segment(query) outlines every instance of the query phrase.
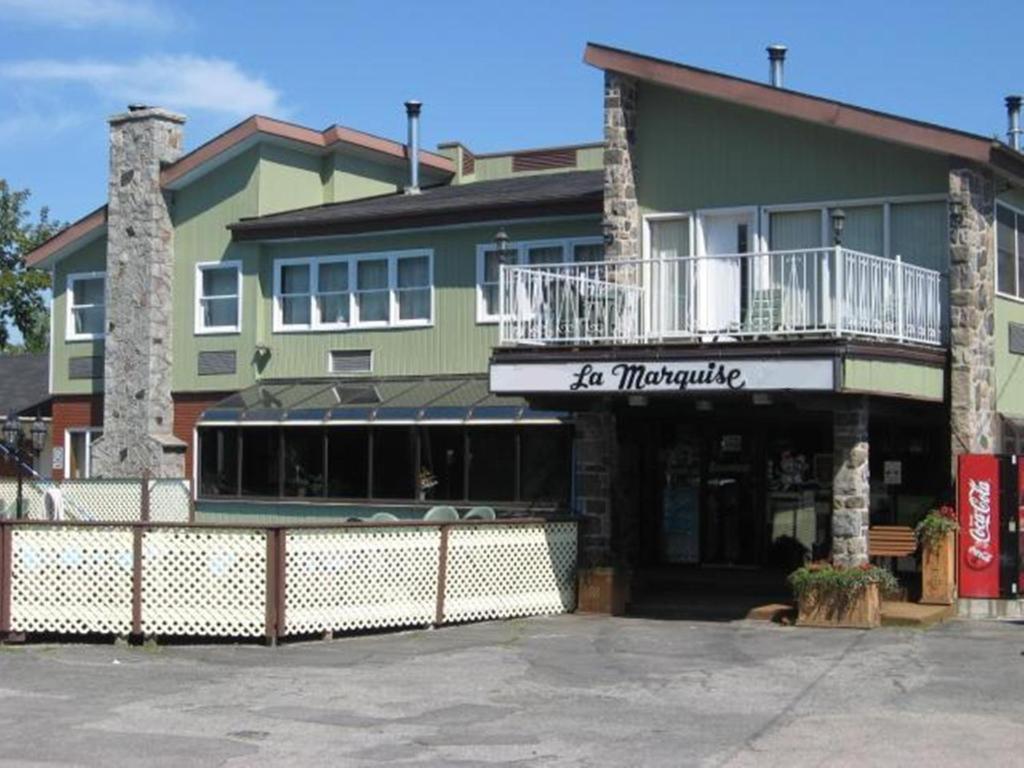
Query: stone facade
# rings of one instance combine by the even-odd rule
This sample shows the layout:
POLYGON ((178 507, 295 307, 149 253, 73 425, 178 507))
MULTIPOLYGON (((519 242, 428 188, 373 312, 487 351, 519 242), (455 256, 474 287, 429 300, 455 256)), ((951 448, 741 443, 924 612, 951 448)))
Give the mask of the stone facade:
POLYGON ((604 210, 603 223, 606 239, 606 258, 613 260, 639 259, 641 254, 639 205, 637 199, 637 168, 635 160, 637 88, 636 80, 611 72, 605 73, 604 127, 604 210))
POLYGON ((155 476, 185 476, 184 444, 173 436, 173 403, 171 395, 171 301, 174 231, 167 200, 160 186, 160 168, 182 155, 184 117, 158 109, 137 108, 110 118, 110 162, 107 237, 103 436, 93 445, 93 468, 96 475, 112 477, 138 477, 147 472, 155 476))
POLYGON ((869 421, 868 400, 863 397, 854 397, 836 406, 833 412, 833 467, 832 560, 836 565, 855 566, 867 562, 867 530, 870 520, 869 421))
POLYGON ((611 565, 613 558, 613 486, 617 464, 617 444, 615 417, 611 412, 603 410, 577 412, 575 424, 575 482, 577 511, 581 527, 581 564, 588 567, 611 565))
POLYGON ((955 470, 956 457, 963 453, 991 453, 998 450, 999 440, 996 409, 995 354, 995 248, 994 225, 995 208, 994 181, 990 172, 979 168, 961 167, 952 169, 949 174, 950 210, 949 236, 950 270, 950 393, 952 456, 955 470))

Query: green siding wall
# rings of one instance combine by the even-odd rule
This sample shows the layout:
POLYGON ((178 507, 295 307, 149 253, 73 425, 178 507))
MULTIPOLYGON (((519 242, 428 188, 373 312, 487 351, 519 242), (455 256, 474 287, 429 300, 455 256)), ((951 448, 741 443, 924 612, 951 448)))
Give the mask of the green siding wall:
POLYGON ((103 236, 89 243, 78 251, 59 262, 54 270, 53 279, 52 314, 53 330, 52 378, 54 383, 54 391, 66 394, 90 394, 102 391, 102 379, 68 379, 69 358, 83 356, 101 356, 103 352, 103 341, 66 341, 67 295, 67 275, 76 273, 104 271, 106 259, 106 238, 103 236))
MULTIPOLYGON (((476 323, 476 245, 491 243, 497 224, 474 227, 382 235, 264 246, 260 277, 264 298, 261 309, 261 342, 271 349, 270 359, 261 374, 265 378, 326 376, 328 351, 374 349, 374 375, 410 375, 414 374, 486 372, 490 351, 497 341, 497 325, 476 323), (434 249, 434 325, 426 328, 369 330, 344 332, 272 333, 273 259, 301 256, 334 255, 423 248, 434 249)), ((504 223, 505 230, 513 240, 600 236, 600 223, 597 217, 540 223, 504 223)))
POLYGON ((710 207, 778 204, 922 194, 947 194, 948 188, 947 159, 845 132, 691 94, 687 94, 643 83, 638 96, 637 143, 639 173, 638 196, 643 211, 684 211, 710 207))
POLYGON ((1009 353, 1009 323, 1014 322, 1024 324, 1024 303, 997 296, 995 306, 996 385, 997 391, 997 409, 1001 414, 1018 418, 1024 418, 1024 356, 1009 353))
POLYGON ((324 203, 324 193, 321 177, 323 161, 320 156, 297 151, 275 145, 263 144, 260 148, 259 181, 258 199, 260 216, 287 210, 317 205, 324 203))
POLYGON ((869 392, 937 401, 944 400, 944 369, 906 363, 875 360, 847 359, 844 363, 844 390, 854 392, 869 392))

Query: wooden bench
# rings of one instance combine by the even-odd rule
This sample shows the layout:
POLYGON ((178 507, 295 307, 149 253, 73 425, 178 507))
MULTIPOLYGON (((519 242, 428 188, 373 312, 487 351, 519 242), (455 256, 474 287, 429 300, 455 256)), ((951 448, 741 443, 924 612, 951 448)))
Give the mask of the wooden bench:
POLYGON ((918 550, 918 541, 913 529, 906 526, 874 526, 869 528, 868 535, 868 557, 888 557, 895 558, 913 555, 918 550))

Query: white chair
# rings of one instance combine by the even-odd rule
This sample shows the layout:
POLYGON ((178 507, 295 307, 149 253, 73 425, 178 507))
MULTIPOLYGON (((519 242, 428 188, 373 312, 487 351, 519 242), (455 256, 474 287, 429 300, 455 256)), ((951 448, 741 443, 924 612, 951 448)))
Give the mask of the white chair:
POLYGON ((53 521, 62 521, 64 518, 64 504, 61 490, 58 488, 49 488, 44 492, 43 501, 44 513, 45 519, 53 521))
POLYGON ((424 521, 437 522, 451 522, 460 520, 459 515, 455 508, 450 506, 437 506, 430 509, 424 516, 424 521))
POLYGON ((392 522, 400 520, 396 515, 386 512, 379 512, 372 515, 369 519, 369 521, 376 522, 392 522))
POLYGON ((495 511, 493 508, 485 506, 478 506, 470 509, 465 515, 463 519, 466 520, 496 520, 496 515, 495 511))

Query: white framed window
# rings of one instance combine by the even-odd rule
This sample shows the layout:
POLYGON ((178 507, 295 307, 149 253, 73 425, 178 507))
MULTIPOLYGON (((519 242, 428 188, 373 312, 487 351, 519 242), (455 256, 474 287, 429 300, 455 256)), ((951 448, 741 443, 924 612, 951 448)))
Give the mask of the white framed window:
POLYGON ((274 281, 274 332, 319 331, 429 325, 433 323, 433 252, 429 250, 409 251, 282 259, 275 262, 274 281))
POLYGON ((233 261, 201 263, 196 266, 196 277, 195 334, 238 333, 241 329, 241 305, 242 291, 240 262, 233 261))
POLYGON ((67 287, 66 294, 67 308, 66 339, 71 341, 98 339, 104 337, 105 313, 105 274, 101 272, 74 273, 67 276, 67 287))
POLYGON ((497 323, 500 316, 499 296, 500 266, 520 264, 546 265, 568 263, 582 263, 602 261, 604 257, 604 245, 601 237, 583 237, 548 240, 522 241, 508 244, 504 251, 499 251, 494 244, 481 244, 477 246, 477 323, 497 323))
POLYGON ((92 475, 92 445, 102 434, 102 428, 73 428, 65 430, 65 462, 64 475, 65 479, 89 479, 92 475))
POLYGON ((1001 295, 1017 299, 1024 299, 1024 212, 999 202, 996 213, 997 287, 997 292, 1001 295))

